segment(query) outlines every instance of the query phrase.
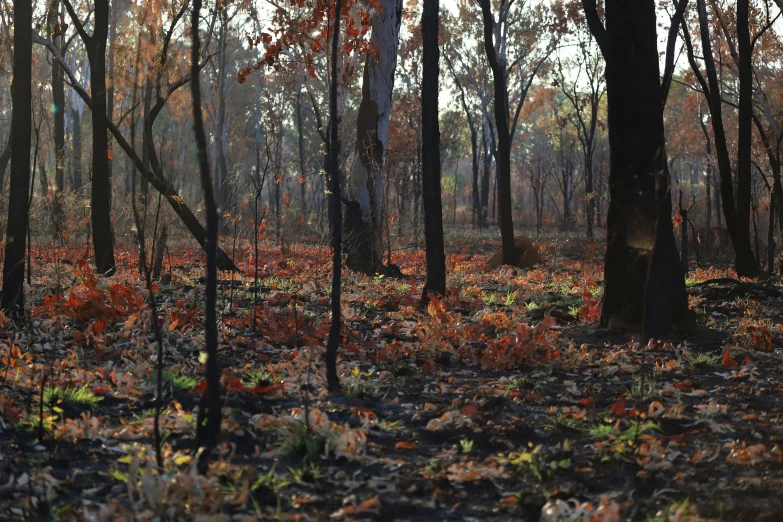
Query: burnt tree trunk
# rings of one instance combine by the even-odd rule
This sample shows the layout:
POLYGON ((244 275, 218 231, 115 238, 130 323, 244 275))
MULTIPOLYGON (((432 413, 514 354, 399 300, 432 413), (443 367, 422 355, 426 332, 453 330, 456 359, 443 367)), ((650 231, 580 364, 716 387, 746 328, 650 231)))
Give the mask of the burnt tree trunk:
POLYGON ((582 0, 589 27, 606 60, 606 79, 608 103, 608 126, 610 145, 609 208, 607 220, 607 248, 605 260, 605 281, 601 325, 606 327, 615 315, 631 321, 643 320, 644 337, 667 334, 688 312, 684 280, 672 227, 672 206, 666 157, 657 44, 655 4, 653 0, 607 0, 605 28, 597 13, 595 0, 582 0))
POLYGON ((507 88, 506 65, 502 54, 498 54, 493 38, 495 34, 496 24, 491 10, 492 6, 490 0, 479 0, 482 12, 483 26, 484 47, 494 79, 494 101, 495 125, 497 130, 496 179, 498 213, 504 264, 514 264, 515 257, 514 234, 512 216, 511 183, 511 141, 509 125, 508 92, 507 88))
POLYGON ((207 454, 217 446, 222 415, 221 411, 219 383, 219 368, 217 358, 218 333, 216 313, 218 214, 207 155, 207 143, 203 125, 199 76, 200 43, 199 38, 199 17, 201 6, 201 0, 194 0, 191 27, 192 44, 191 55, 191 85, 193 124, 196 143, 200 177, 204 198, 207 222, 205 251, 206 255, 205 349, 207 354, 206 373, 206 391, 202 399, 199 415, 200 420, 206 419, 206 423, 197 422, 197 446, 208 448, 207 454))
POLYGON ((28 200, 30 187, 30 167, 32 104, 32 23, 33 5, 29 0, 14 0, 14 33, 13 76, 11 88, 12 110, 11 133, 11 161, 8 216, 3 276, 2 298, 0 302, 0 308, 12 316, 21 316, 24 312, 24 285, 26 236, 29 218, 28 200))
POLYGON ((92 104, 91 108, 93 132, 92 139, 92 189, 91 204, 93 244, 97 271, 102 275, 111 276, 116 272, 114 257, 114 240, 110 221, 111 201, 111 181, 109 177, 109 161, 106 89, 106 49, 109 21, 109 0, 96 0, 94 10, 94 27, 92 36, 86 33, 69 0, 64 0, 72 22, 77 29, 85 45, 91 69, 90 81, 92 104))
MULTIPOLYGON (((338 108, 337 61, 339 45, 340 24, 341 16, 334 16, 334 28, 331 46, 331 75, 329 87, 329 153, 328 158, 329 166, 328 170, 331 202, 330 208, 331 220, 333 224, 332 237, 333 256, 332 261, 331 316, 331 323, 327 342, 326 363, 327 384, 330 392, 337 394, 341 392, 341 388, 336 363, 339 348, 341 332, 341 285, 342 263, 342 242, 343 236, 340 176, 339 167, 339 156, 340 146, 338 108)), ((335 13, 341 13, 342 0, 336 0, 335 13)))
POLYGON ((441 185, 440 140, 438 113, 439 84, 438 80, 439 68, 438 30, 439 10, 439 0, 424 0, 422 17, 423 53, 422 85, 421 90, 422 118, 421 130, 422 180, 426 252, 426 280, 422 295, 422 302, 428 302, 429 292, 445 295, 446 285, 446 273, 442 216, 441 185))
POLYGON ((735 267, 739 276, 755 276, 759 270, 758 263, 753 253, 750 240, 750 161, 752 98, 752 72, 750 60, 751 50, 747 24, 747 2, 744 3, 744 15, 741 6, 742 0, 738 1, 738 40, 740 40, 740 92, 738 156, 738 190, 736 207, 731 165, 722 113, 722 97, 717 70, 713 56, 705 0, 697 0, 699 21, 704 61, 707 79, 704 79, 693 56, 693 50, 687 39, 689 61, 694 73, 699 81, 710 109, 720 181, 720 197, 726 224, 735 252, 735 267), (747 42, 743 44, 743 33, 747 38, 747 42))
MULTIPOLYGON (((56 239, 60 238, 64 224, 64 217, 62 205, 62 193, 64 185, 65 137, 65 102, 64 77, 59 64, 56 60, 52 59, 52 91, 54 119, 54 136, 55 170, 52 199, 51 215, 54 235, 56 239)), ((59 1, 54 1, 51 7, 49 27, 52 31, 54 44, 61 52, 63 43, 62 26, 55 29, 55 25, 59 23, 59 1)))

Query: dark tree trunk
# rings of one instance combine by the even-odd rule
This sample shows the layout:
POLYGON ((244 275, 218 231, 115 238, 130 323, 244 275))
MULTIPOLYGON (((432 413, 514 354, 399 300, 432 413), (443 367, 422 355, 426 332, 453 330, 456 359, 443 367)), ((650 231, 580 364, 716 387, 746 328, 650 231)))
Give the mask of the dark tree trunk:
MULTIPOLYGON (((329 91, 330 128, 329 133, 329 179, 332 221, 333 225, 332 242, 333 251, 332 268, 331 311, 331 323, 327 342, 326 361, 326 371, 329 390, 333 393, 341 393, 341 388, 337 371, 336 361, 339 348, 341 331, 341 282, 342 260, 342 218, 341 191, 339 169, 339 156, 340 146, 337 110, 337 64, 341 16, 334 16, 334 28, 331 46, 331 77, 329 91)), ((341 13, 342 0, 336 0, 335 13, 341 13)))
POLYGON ((72 162, 73 168, 71 176, 72 190, 75 192, 80 192, 83 186, 82 171, 82 146, 81 123, 81 119, 78 108, 72 108, 72 127, 73 157, 72 162))
MULTIPOLYGON (((52 87, 54 123, 55 172, 52 199, 52 206, 51 213, 54 237, 59 239, 63 230, 64 220, 62 204, 62 193, 64 185, 65 137, 65 102, 64 77, 59 64, 56 60, 52 59, 52 87)), ((49 27, 55 35, 58 31, 54 31, 55 24, 59 23, 59 1, 55 0, 51 8, 49 27)), ((52 39, 57 49, 61 51, 63 38, 60 33, 52 39)))
POLYGON ((446 274, 442 216, 441 185, 440 140, 438 113, 439 84, 438 79, 439 65, 438 31, 439 9, 439 0, 424 0, 422 17, 423 59, 421 98, 422 110, 422 138, 421 142, 422 170, 422 186, 426 249, 426 280, 422 295, 422 302, 428 302, 428 292, 445 295, 446 285, 446 274))
POLYGON ((30 166, 32 106, 32 21, 33 5, 29 0, 14 0, 14 33, 13 76, 11 88, 12 109, 11 134, 11 158, 9 202, 5 254, 3 270, 3 286, 0 307, 10 315, 22 316, 24 312, 24 283, 26 238, 29 216, 28 200, 30 187, 30 166))
MULTIPOLYGON (((740 98, 738 156, 738 195, 736 208, 733 186, 731 164, 722 116, 722 98, 718 75, 713 56, 705 0, 697 0, 701 37, 707 81, 705 83, 698 69, 693 69, 699 78, 710 108, 720 182, 720 197, 726 224, 735 252, 735 267, 739 276, 754 276, 759 272, 759 268, 750 243, 750 154, 752 99, 752 70, 748 81, 748 70, 751 66, 750 59, 750 43, 747 25, 747 1, 744 2, 744 15, 740 5, 743 0, 738 0, 738 40, 740 40, 740 57, 745 56, 745 68, 740 62, 740 98), (747 42, 743 45, 743 33, 747 38, 747 42)), ((692 49, 688 48, 692 68, 696 62, 692 59, 692 49)))
POLYGON ((206 229, 206 258, 205 349, 207 354, 206 373, 206 390, 201 402, 199 416, 201 420, 206 419, 206 423, 197 422, 197 446, 208 448, 208 453, 217 446, 222 415, 221 411, 219 383, 219 367, 217 357, 218 338, 216 308, 218 216, 207 154, 207 143, 203 126, 199 74, 200 45, 198 28, 202 0, 193 0, 193 8, 191 26, 192 43, 191 56, 191 84, 193 123, 197 152, 200 177, 204 198, 207 222, 206 229))
POLYGON ((296 121, 298 137, 298 150, 299 170, 298 183, 300 188, 301 210, 303 216, 307 214, 306 187, 306 183, 304 153, 303 112, 302 114, 302 86, 298 83, 296 97, 296 121))
POLYGON ((479 0, 481 5, 484 31, 484 48, 493 74, 494 84, 494 101, 495 123, 497 133, 496 176, 498 212, 500 222, 501 238, 504 264, 514 264, 515 259, 514 232, 512 218, 511 179, 511 143, 509 126, 508 103, 508 94, 505 61, 498 55, 493 38, 495 24, 490 0, 479 0))
POLYGON ((612 317, 620 315, 631 321, 643 320, 644 337, 667 334, 676 323, 684 319, 688 311, 684 280, 672 228, 672 206, 666 157, 657 44, 655 2, 651 0, 632 2, 625 0, 607 0, 606 5, 606 29, 599 18, 594 0, 582 0, 588 24, 605 57, 608 104, 608 124, 610 145, 609 210, 607 221, 607 249, 605 261, 605 286, 601 324, 607 327, 612 317))
POLYGON ((111 202, 111 181, 109 177, 109 161, 106 89, 106 49, 109 21, 109 0, 99 0, 95 2, 94 15, 94 28, 92 36, 87 35, 69 1, 65 0, 65 6, 85 45, 91 69, 90 79, 92 104, 91 108, 93 132, 92 156, 93 158, 91 207, 93 240, 96 268, 101 275, 112 276, 116 270, 114 258, 114 243, 110 220, 111 202))
MULTIPOLYGON (((752 138, 753 92, 752 49, 749 25, 749 0, 737 0, 737 33, 739 61, 739 102, 738 125, 737 204, 738 221, 740 230, 749 230, 752 199, 751 185, 752 169, 752 138)), ((735 249, 738 275, 754 275, 759 269, 757 252, 755 257, 745 249, 735 249)))
POLYGON ((482 126, 482 145, 483 155, 480 194, 480 200, 479 229, 487 228, 488 224, 489 210, 490 173, 491 167, 491 157, 488 148, 486 136, 486 127, 487 123, 485 119, 482 126))

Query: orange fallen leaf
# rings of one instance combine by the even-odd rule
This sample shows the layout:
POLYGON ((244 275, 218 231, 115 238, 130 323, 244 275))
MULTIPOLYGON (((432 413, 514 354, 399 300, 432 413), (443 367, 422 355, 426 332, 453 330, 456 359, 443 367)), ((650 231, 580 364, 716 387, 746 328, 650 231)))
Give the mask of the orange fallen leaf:
POLYGON ((626 406, 626 402, 624 399, 619 401, 610 407, 610 411, 614 413, 619 416, 624 416, 626 413, 625 404, 626 406))
POLYGON ((460 408, 460 413, 465 416, 470 417, 478 414, 478 409, 473 405, 465 405, 460 408))
POLYGON ((395 449, 399 450, 402 449, 413 449, 417 447, 417 442, 400 441, 395 444, 395 449))
POLYGON ((674 383, 674 387, 679 390, 682 391, 692 391, 693 389, 693 383, 691 379, 686 379, 685 381, 678 383, 674 383))
POLYGON ((577 403, 581 406, 587 407, 590 408, 595 408, 596 404, 596 402, 594 398, 583 398, 577 403))
POLYGON ((731 357, 728 350, 725 350, 723 355, 722 364, 724 366, 728 368, 734 369, 739 368, 739 364, 731 357))

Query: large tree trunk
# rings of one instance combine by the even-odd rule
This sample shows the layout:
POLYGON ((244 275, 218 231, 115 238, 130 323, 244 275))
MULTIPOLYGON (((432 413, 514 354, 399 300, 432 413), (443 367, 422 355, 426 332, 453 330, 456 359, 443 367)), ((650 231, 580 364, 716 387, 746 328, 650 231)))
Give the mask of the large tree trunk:
POLYGON ((3 271, 3 286, 0 307, 11 315, 20 316, 24 314, 24 286, 26 235, 29 217, 28 201, 30 186, 30 165, 32 106, 32 21, 33 5, 29 0, 14 0, 14 36, 13 77, 11 89, 12 107, 11 137, 12 141, 9 199, 9 210, 3 271))
POLYGON ((494 101, 495 123, 497 130, 496 175, 498 213, 504 264, 513 264, 516 257, 512 216, 511 183, 511 141, 509 125, 508 92, 507 88, 506 65, 503 56, 498 54, 496 47, 501 42, 494 42, 496 24, 491 10, 492 6, 490 0, 480 0, 484 31, 484 48, 493 74, 494 84, 494 101))
POLYGON ((438 103, 439 91, 438 75, 439 71, 438 27, 439 11, 439 0, 424 0, 422 19, 423 51, 423 63, 421 97, 422 109, 421 140, 423 201, 425 221, 426 259, 426 280, 423 290, 422 301, 427 302, 429 292, 445 295, 446 285, 446 273, 442 217, 440 143, 438 103))
POLYGON ((657 44, 655 4, 653 0, 607 0, 606 5, 606 28, 600 23, 593 0, 583 0, 588 23, 605 57, 608 104, 608 123, 610 146, 609 210, 607 221, 608 242, 605 260, 605 288, 601 320, 601 325, 606 327, 614 316, 622 316, 627 321, 643 320, 644 337, 661 335, 671 331, 676 322, 685 318, 688 311, 684 280, 674 237, 671 218, 672 206, 666 157, 657 44))
POLYGON ((357 137, 352 168, 350 173, 348 186, 350 198, 345 217, 346 251, 347 255, 346 264, 350 269, 367 274, 374 274, 381 268, 382 236, 384 227, 381 222, 383 205, 383 189, 384 177, 382 172, 392 100, 402 8, 402 0, 381 0, 382 11, 374 17, 371 42, 377 52, 378 58, 369 53, 366 59, 363 76, 362 98, 357 118, 357 137))

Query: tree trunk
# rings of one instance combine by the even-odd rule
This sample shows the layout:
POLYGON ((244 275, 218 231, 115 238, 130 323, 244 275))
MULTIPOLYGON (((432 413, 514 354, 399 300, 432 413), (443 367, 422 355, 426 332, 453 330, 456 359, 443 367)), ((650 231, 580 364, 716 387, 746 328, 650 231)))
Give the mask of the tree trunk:
MULTIPOLYGON (((59 239, 63 230, 64 222, 64 217, 62 205, 62 193, 64 185, 65 137, 65 102, 64 77, 59 64, 56 60, 52 59, 52 89, 54 120, 54 136, 55 172, 53 188, 51 214, 54 237, 59 239)), ((59 23, 59 1, 55 0, 51 6, 49 26, 55 35, 61 31, 54 31, 55 24, 59 23)), ((54 46, 61 52, 63 39, 61 34, 57 34, 53 39, 54 46)))
POLYGON ((480 194, 480 202, 479 229, 487 228, 488 224, 489 210, 490 173, 491 169, 491 156, 488 149, 486 131, 488 122, 483 117, 482 132, 482 150, 483 155, 480 194))
POLYGON ((220 51, 218 55, 218 68, 217 101, 218 107, 217 122, 216 150, 218 173, 216 188, 216 200, 222 211, 226 211, 231 197, 228 176, 228 162, 226 156, 226 103, 227 47, 226 43, 228 28, 228 5, 221 7, 219 37, 220 51))
POLYGON ((605 261, 605 288, 601 320, 601 326, 607 326, 615 315, 631 321, 643 320, 644 337, 667 334, 677 322, 685 318, 688 311, 684 280, 674 237, 671 218, 672 206, 666 157, 657 44, 655 4, 653 0, 644 0, 632 3, 625 0, 607 0, 606 5, 606 29, 598 17, 594 0, 583 0, 588 24, 605 57, 608 106, 608 125, 610 145, 609 209, 607 221, 608 240, 605 261))
POLYGON ((305 164, 303 123, 302 102, 302 88, 301 83, 298 83, 296 97, 296 120, 298 139, 299 176, 297 181, 300 187, 301 211, 303 218, 307 213, 306 188, 305 164))
POLYGON ((504 57, 498 55, 495 45, 501 45, 500 42, 493 42, 493 37, 496 25, 491 10, 491 0, 480 0, 484 31, 484 48, 493 74, 494 84, 494 101, 495 123, 497 132, 496 175, 498 212, 500 221, 501 237, 504 264, 512 265, 517 257, 514 244, 514 233, 512 217, 511 182, 511 144, 509 124, 508 93, 507 87, 506 68, 504 57))
MULTIPOLYGON (((200 43, 198 33, 199 15, 201 7, 201 0, 193 0, 191 32, 192 39, 191 60, 191 85, 193 120, 193 125, 196 143, 200 177, 204 198, 207 221, 205 249, 206 253, 205 324, 205 347, 207 355, 206 372, 206 390, 203 396, 199 413, 199 420, 206 419, 206 423, 197 422, 197 445, 206 447, 208 453, 217 446, 222 415, 221 411, 219 383, 219 369, 217 357, 218 334, 216 312, 218 215, 209 168, 207 153, 207 143, 203 126, 199 77, 200 43)), ((206 470, 206 459, 201 469, 206 470)))
MULTIPOLYGON (((341 286, 342 264, 342 241, 343 237, 341 193, 339 165, 340 145, 338 107, 337 61, 339 45, 340 24, 341 16, 335 16, 333 35, 331 46, 331 76, 329 86, 329 128, 328 165, 330 195, 331 205, 330 204, 331 221, 334 225, 332 232, 332 245, 333 249, 332 266, 331 311, 331 323, 327 342, 326 361, 326 369, 328 389, 333 393, 341 393, 341 388, 336 363, 341 334, 341 286)), ((341 13, 342 0, 336 0, 335 13, 341 13)))
POLYGON ((73 168, 71 175, 72 190, 77 193, 81 191, 83 184, 81 166, 82 168, 82 146, 81 123, 80 111, 76 108, 72 108, 72 128, 73 158, 72 162, 73 168))
POLYGON ((755 276, 759 269, 757 261, 753 253, 750 240, 750 154, 752 97, 752 70, 748 81, 746 68, 750 68, 750 43, 747 26, 747 1, 743 2, 745 6, 744 15, 740 9, 742 0, 738 0, 738 34, 744 22, 747 41, 744 45, 740 35, 740 55, 744 56, 745 68, 740 58, 740 99, 738 151, 738 188, 737 207, 735 204, 731 165, 722 116, 722 102, 718 76, 713 57, 706 9, 705 0, 697 0, 704 60, 708 83, 710 108, 720 180, 720 195, 726 224, 735 252, 735 267, 739 276, 755 276))
POLYGON ((390 115, 402 9, 402 0, 381 0, 382 11, 374 17, 371 42, 377 52, 378 59, 370 53, 366 59, 363 77, 362 98, 357 117, 357 137, 352 168, 350 173, 348 187, 351 201, 347 206, 344 222, 346 238, 346 264, 351 270, 374 275, 381 267, 381 261, 383 225, 380 221, 382 217, 384 177, 382 171, 390 115))
POLYGON ((22 316, 24 312, 24 287, 26 238, 29 216, 28 200, 30 187, 30 167, 32 104, 32 24, 33 4, 28 0, 14 0, 14 33, 13 76, 11 88, 12 109, 11 134, 12 143, 8 216, 3 276, 3 286, 0 307, 10 315, 22 316))
POLYGON ((93 243, 97 271, 102 275, 111 276, 116 272, 114 257, 114 242, 110 219, 111 203, 111 181, 109 177, 109 161, 106 89, 106 47, 108 35, 109 15, 109 0, 100 0, 95 2, 94 15, 94 29, 91 37, 86 34, 70 3, 66 0, 65 4, 73 23, 79 31, 86 48, 91 70, 90 80, 92 103, 91 109, 93 132, 93 156, 91 206, 93 243))
POLYGON ((426 250, 426 280, 422 295, 422 302, 429 302, 429 292, 445 295, 446 285, 446 273, 442 216, 440 144, 438 101, 439 93, 439 57, 438 38, 439 0, 424 0, 422 17, 423 55, 422 83, 421 92, 422 116, 421 131, 422 180, 426 250))

